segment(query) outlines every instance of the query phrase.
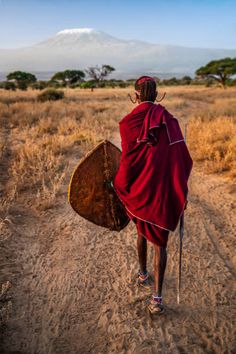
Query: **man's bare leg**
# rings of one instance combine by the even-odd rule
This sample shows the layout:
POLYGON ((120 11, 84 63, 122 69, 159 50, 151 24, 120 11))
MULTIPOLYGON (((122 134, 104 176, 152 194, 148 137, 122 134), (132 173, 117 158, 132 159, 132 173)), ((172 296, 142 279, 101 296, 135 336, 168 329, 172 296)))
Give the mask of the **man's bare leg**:
POLYGON ((154 256, 154 293, 152 297, 152 299, 148 307, 150 312, 153 314, 163 313, 164 309, 164 307, 162 303, 162 288, 163 284, 166 265, 167 259, 167 255, 166 248, 158 246, 155 243, 154 248, 155 253, 154 256))
POLYGON ((139 234, 138 233, 137 244, 138 255, 140 271, 142 274, 146 274, 147 270, 147 242, 146 238, 139 234))
POLYGON ((162 247, 159 246, 155 244, 154 247, 155 252, 154 259, 154 296, 161 298, 162 294, 162 289, 164 278, 165 271, 166 267, 167 257, 167 253, 166 248, 162 247))

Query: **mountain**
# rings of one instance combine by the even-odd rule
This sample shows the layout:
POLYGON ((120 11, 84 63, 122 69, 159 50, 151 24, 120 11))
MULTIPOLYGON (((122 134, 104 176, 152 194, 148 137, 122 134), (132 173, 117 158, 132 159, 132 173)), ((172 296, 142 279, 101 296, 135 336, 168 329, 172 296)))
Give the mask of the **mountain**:
POLYGON ((33 46, 16 49, 0 49, 0 72, 9 72, 15 70, 23 70, 42 73, 51 72, 68 69, 84 69, 90 66, 105 64, 109 64, 116 68, 113 77, 128 78, 142 74, 149 74, 161 76, 179 76, 187 74, 193 75, 196 69, 213 59, 217 59, 227 57, 236 57, 236 49, 229 50, 221 49, 190 48, 178 46, 154 44, 143 41, 135 40, 124 40, 116 38, 106 33, 89 28, 80 28, 76 29, 66 29, 59 32, 54 36, 33 46))

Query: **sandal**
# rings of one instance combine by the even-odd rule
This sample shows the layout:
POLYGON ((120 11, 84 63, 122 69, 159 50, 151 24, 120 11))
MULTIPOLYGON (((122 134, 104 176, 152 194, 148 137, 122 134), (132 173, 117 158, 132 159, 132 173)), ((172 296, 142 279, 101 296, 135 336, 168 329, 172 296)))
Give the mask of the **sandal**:
POLYGON ((143 274, 139 271, 137 275, 134 277, 131 276, 131 277, 127 279, 127 282, 129 286, 132 286, 137 285, 137 286, 149 291, 152 289, 152 284, 150 280, 150 276, 148 272, 145 273, 147 274, 143 274))
POLYGON ((148 309, 151 314, 161 314, 165 311, 164 308, 163 304, 162 303, 162 298, 158 297, 154 297, 154 295, 152 299, 149 304, 148 309))

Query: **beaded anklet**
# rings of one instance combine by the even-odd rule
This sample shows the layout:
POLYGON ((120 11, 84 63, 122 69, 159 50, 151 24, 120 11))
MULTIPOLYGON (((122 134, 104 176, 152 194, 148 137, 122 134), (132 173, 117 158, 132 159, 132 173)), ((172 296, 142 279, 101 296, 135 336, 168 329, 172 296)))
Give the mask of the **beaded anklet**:
POLYGON ((141 281, 145 281, 148 277, 149 275, 147 271, 144 273, 143 274, 140 270, 138 273, 139 278, 141 281))
POLYGON ((158 296, 152 295, 153 300, 158 303, 161 304, 162 304, 162 296, 158 296))

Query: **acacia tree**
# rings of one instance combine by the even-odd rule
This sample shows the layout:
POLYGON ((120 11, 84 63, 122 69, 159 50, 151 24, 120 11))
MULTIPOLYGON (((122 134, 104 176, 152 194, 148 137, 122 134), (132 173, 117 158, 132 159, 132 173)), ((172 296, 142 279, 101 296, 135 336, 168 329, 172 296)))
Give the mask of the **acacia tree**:
POLYGON ((79 70, 64 70, 66 71, 58 72, 52 76, 51 81, 61 81, 67 85, 68 86, 82 80, 85 76, 85 74, 83 71, 79 70))
POLYGON ((14 71, 16 72, 9 73, 7 76, 7 80, 10 81, 14 81, 19 89, 26 90, 29 84, 35 83, 37 80, 36 76, 30 73, 21 71, 14 71))
POLYGON ((116 69, 109 65, 102 65, 101 67, 97 66, 93 67, 89 67, 86 71, 87 75, 93 79, 97 85, 104 80, 104 78, 108 76, 111 72, 116 71, 114 70, 116 69))
POLYGON ((223 87, 225 87, 227 83, 227 81, 232 75, 236 74, 236 58, 230 58, 229 57, 222 59, 218 60, 214 60, 210 62, 206 65, 201 67, 196 71, 196 75, 199 77, 204 78, 213 79, 217 81, 222 84, 223 87))

